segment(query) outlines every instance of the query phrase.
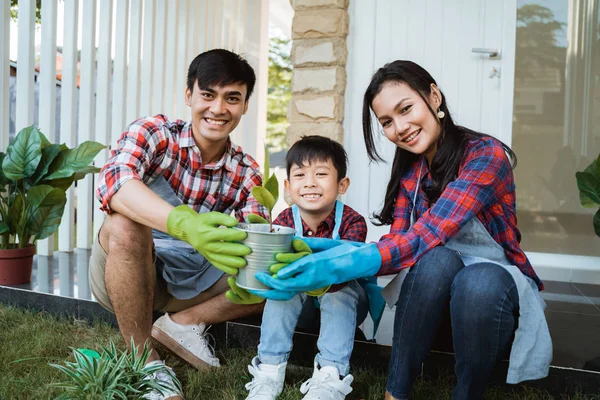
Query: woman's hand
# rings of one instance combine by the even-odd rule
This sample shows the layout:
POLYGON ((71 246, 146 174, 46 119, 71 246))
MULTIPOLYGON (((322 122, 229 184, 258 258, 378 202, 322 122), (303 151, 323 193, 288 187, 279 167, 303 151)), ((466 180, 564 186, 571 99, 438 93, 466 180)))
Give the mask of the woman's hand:
POLYGON ((306 256, 280 269, 274 277, 266 273, 257 273, 256 277, 259 281, 276 290, 253 293, 263 297, 282 300, 283 292, 299 293, 309 291, 335 284, 343 283, 351 280, 375 275, 380 269, 382 260, 379 251, 374 243, 368 244, 352 242, 347 242, 317 253, 306 256))

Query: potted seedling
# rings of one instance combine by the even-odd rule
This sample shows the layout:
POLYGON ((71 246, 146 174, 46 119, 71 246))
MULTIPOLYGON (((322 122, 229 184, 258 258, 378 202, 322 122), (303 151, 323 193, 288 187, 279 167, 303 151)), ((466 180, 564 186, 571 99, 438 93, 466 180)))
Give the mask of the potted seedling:
POLYGON ((590 164, 584 171, 576 173, 577 184, 580 191, 580 200, 582 205, 587 208, 597 208, 593 218, 593 225, 596 235, 600 237, 600 207, 599 209, 600 203, 600 154, 597 159, 590 164))
POLYGON ((61 221, 66 202, 66 190, 76 181, 91 173, 99 172, 98 168, 89 165, 94 158, 105 146, 97 142, 87 141, 72 149, 63 144, 51 144, 45 136, 33 125, 20 131, 7 147, 6 153, 0 152, 0 284, 11 285, 30 282, 33 257, 36 249, 35 241, 49 237, 56 231, 61 221))
POLYGON ((275 255, 278 253, 291 251, 295 230, 291 228, 272 224, 273 218, 272 211, 278 199, 279 191, 279 184, 275 174, 269 175, 269 155, 265 147, 265 157, 263 179, 263 185, 254 187, 252 191, 253 197, 268 210, 268 221, 260 216, 253 214, 249 215, 248 219, 249 223, 239 223, 236 228, 245 231, 247 235, 246 239, 241 242, 253 250, 250 255, 245 256, 247 263, 246 267, 239 270, 236 280, 237 285, 244 289, 265 290, 270 289, 254 278, 257 272, 268 272, 270 266, 276 262, 275 255))

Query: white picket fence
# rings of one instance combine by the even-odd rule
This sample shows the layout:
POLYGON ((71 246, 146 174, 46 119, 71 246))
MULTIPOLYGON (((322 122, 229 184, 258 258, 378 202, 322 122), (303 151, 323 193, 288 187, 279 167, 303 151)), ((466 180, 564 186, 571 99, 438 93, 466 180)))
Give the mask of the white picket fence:
MULTIPOLYGON (((138 117, 163 113, 172 118, 188 119, 189 112, 184 103, 187 68, 192 59, 200 52, 213 48, 225 48, 242 54, 256 70, 258 83, 247 114, 233 135, 233 140, 258 159, 262 160, 266 121, 266 101, 268 58, 268 0, 44 0, 42 4, 41 28, 35 25, 35 0, 18 0, 18 38, 10 37, 10 1, 3 0, 0 10, 0 147, 5 150, 9 139, 9 50, 11 41, 18 41, 16 121, 16 132, 34 122, 34 35, 36 29, 41 29, 39 89, 39 127, 42 132, 55 132, 57 30, 63 30, 62 71, 60 114, 60 141, 71 147, 85 140, 94 140, 107 145, 115 144, 126 124, 138 117), (78 51, 80 85, 77 86, 78 51)), ((69 190, 67 204, 59 232, 58 251, 73 251, 75 234, 78 248, 89 248, 104 216, 94 198, 95 177, 88 177, 69 190), (73 231, 77 212, 77 232, 73 231)), ((51 238, 38 242, 38 255, 49 255, 53 253, 54 244, 51 238)), ((109 155, 107 149, 96 156, 95 165, 102 166, 109 155)))

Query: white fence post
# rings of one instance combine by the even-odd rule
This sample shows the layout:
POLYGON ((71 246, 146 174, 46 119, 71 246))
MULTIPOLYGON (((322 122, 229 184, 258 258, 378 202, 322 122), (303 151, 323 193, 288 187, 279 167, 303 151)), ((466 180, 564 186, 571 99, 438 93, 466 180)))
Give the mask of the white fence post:
POLYGON ((10 56, 9 52, 10 48, 10 2, 4 1, 0 6, 0 24, 2 24, 0 31, 0 47, 2 50, 0 54, 0 151, 5 152, 9 142, 9 120, 10 86, 9 82, 10 70, 10 56))
MULTIPOLYGON (((69 148, 75 145, 77 93, 77 63, 78 53, 77 44, 78 22, 78 0, 65 0, 64 36, 63 57, 62 83, 61 94, 61 111, 60 115, 61 127, 60 132, 61 142, 65 143, 69 148)), ((74 242, 74 189, 72 186, 67 192, 67 202, 59 230, 59 250, 70 252, 73 250, 74 242)))
POLYGON ((18 7, 19 11, 18 18, 18 52, 17 69, 16 98, 16 119, 15 128, 17 133, 22 129, 34 123, 34 43, 35 21, 35 0, 18 0, 18 7))
POLYGON ((176 69, 176 54, 177 48, 176 44, 178 40, 177 33, 177 21, 179 2, 177 1, 168 2, 169 6, 167 9, 167 20, 165 36, 166 36, 166 48, 164 54, 166 58, 165 69, 162 79, 164 80, 163 111, 161 111, 170 118, 174 118, 175 107, 174 106, 175 83, 176 69))
MULTIPOLYGON (((111 44, 112 32, 113 0, 102 0, 101 6, 99 12, 99 29, 97 63, 97 82, 95 132, 95 140, 105 145, 111 145, 110 122, 111 75, 112 69, 111 44)), ((94 200, 94 238, 96 237, 104 218, 104 214, 99 208, 100 204, 94 200)), ((95 160, 95 165, 101 167, 105 164, 108 158, 108 150, 104 149, 98 154, 95 160)))
POLYGON ((176 47, 177 51, 175 74, 174 97, 174 101, 176 110, 175 114, 172 118, 180 118, 184 120, 188 120, 186 112, 187 107, 185 103, 184 91, 186 86, 186 77, 187 67, 189 63, 187 46, 191 43, 190 37, 190 28, 188 24, 189 4, 189 0, 179 0, 178 19, 178 27, 176 47))
MULTIPOLYGON (((41 47, 41 51, 39 83, 39 128, 53 143, 55 139, 56 123, 56 54, 57 47, 56 43, 57 25, 57 0, 51 0, 42 2, 41 18, 42 24, 41 33, 44 43, 41 47)), ((37 242, 37 255, 49 256, 53 254, 54 250, 54 235, 37 242)))
POLYGON ((140 117, 139 112, 140 67, 141 47, 142 4, 141 0, 130 0, 130 14, 129 49, 128 58, 127 77, 126 108, 126 114, 125 123, 127 124, 140 117))
MULTIPOLYGON (((83 7, 81 56, 80 73, 79 117, 78 132, 78 144, 88 140, 94 139, 94 124, 95 62, 96 0, 84 0, 83 7)), ((93 187, 93 177, 89 175, 77 182, 77 248, 90 249, 92 243, 93 187)))
POLYGON ((257 160, 264 160, 264 143, 266 135, 266 100, 268 85, 268 28, 269 4, 268 0, 256 0, 246 4, 245 20, 243 24, 244 34, 244 42, 240 50, 254 69, 257 77, 254 93, 249 103, 249 107, 243 123, 233 133, 233 141, 239 145, 257 160))
POLYGON ((125 127, 125 105, 126 93, 127 71, 127 54, 128 32, 128 0, 116 0, 116 11, 117 21, 115 21, 116 26, 114 63, 113 76, 112 116, 110 146, 116 146, 117 141, 125 127))
MULTIPOLYGON (((155 34, 154 53, 152 88, 153 92, 151 108, 151 115, 165 112, 163 108, 164 103, 165 83, 164 77, 166 68, 165 69, 166 61, 165 53, 166 51, 166 32, 162 28, 160 34, 155 34)), ((156 7, 156 12, 155 27, 166 27, 167 15, 167 4, 166 0, 157 0, 156 7)))
POLYGON ((153 80, 153 70, 155 45, 155 41, 161 33, 155 35, 155 17, 156 13, 155 0, 144 0, 143 17, 142 49, 141 58, 141 72, 140 103, 139 116, 147 116, 151 115, 152 98, 154 91, 155 82, 153 80))

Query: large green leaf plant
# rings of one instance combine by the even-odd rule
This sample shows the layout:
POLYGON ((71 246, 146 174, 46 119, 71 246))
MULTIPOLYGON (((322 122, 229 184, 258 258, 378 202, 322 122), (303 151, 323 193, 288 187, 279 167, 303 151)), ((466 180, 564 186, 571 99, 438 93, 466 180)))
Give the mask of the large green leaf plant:
POLYGON ((267 221, 259 215, 251 214, 247 217, 250 223, 269 223, 271 232, 273 231, 272 224, 273 220, 272 211, 278 199, 279 193, 279 183, 275 174, 269 175, 270 169, 269 154, 265 146, 265 154, 263 178, 263 182, 262 186, 254 186, 251 192, 253 197, 269 211, 269 220, 267 221))
MULTIPOLYGON (((577 184, 580 192, 580 200, 582 205, 587 208, 595 208, 600 207, 600 156, 581 172, 576 173, 577 184)), ((600 208, 598 208, 593 218, 593 225, 596 235, 600 237, 600 208)))
POLYGON ((53 144, 34 126, 30 126, 20 131, 8 146, 6 153, 0 152, 0 249, 23 248, 35 243, 36 240, 47 238, 56 231, 61 221, 66 202, 66 190, 76 181, 81 179, 90 173, 97 173, 100 169, 89 165, 93 159, 105 146, 97 142, 87 141, 72 149, 63 144, 53 144))

